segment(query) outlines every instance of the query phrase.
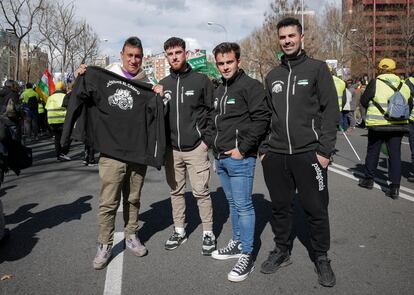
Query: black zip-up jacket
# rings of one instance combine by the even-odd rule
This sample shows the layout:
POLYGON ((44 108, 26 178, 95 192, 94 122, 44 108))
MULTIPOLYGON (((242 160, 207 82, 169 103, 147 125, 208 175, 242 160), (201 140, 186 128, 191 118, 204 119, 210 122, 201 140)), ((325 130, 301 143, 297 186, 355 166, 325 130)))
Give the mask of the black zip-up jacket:
POLYGON ((147 165, 159 168, 164 164, 165 142, 165 127, 162 98, 152 91, 152 85, 137 81, 128 79, 101 68, 89 66, 85 74, 78 77, 73 88, 67 109, 61 142, 63 146, 67 145, 70 139, 73 127, 76 123, 77 134, 82 135, 79 139, 88 144, 101 153, 119 160, 147 165))
POLYGON ((222 158, 229 157, 223 153, 237 147, 240 153, 245 156, 256 156, 258 147, 266 132, 270 119, 271 113, 266 104, 266 95, 262 85, 259 81, 251 78, 240 69, 230 80, 223 80, 223 84, 216 89, 214 97, 214 109, 215 107, 213 137, 209 139, 211 147, 212 145, 215 158, 222 158))
POLYGON ((190 151, 194 149, 203 141, 207 144, 207 137, 211 135, 213 122, 211 121, 213 88, 212 82, 203 74, 192 71, 191 66, 187 63, 186 68, 183 72, 176 72, 171 70, 171 74, 160 81, 164 88, 164 95, 168 103, 166 131, 167 133, 167 144, 176 150, 183 151, 190 151))
POLYGON ((272 112, 270 132, 258 151, 262 154, 268 151, 285 154, 295 154, 314 150, 322 156, 329 158, 334 150, 336 139, 336 130, 339 119, 338 99, 333 79, 325 62, 308 57, 304 51, 299 55, 289 60, 283 55, 281 65, 272 70, 265 79, 265 86, 268 98, 268 102, 272 112))

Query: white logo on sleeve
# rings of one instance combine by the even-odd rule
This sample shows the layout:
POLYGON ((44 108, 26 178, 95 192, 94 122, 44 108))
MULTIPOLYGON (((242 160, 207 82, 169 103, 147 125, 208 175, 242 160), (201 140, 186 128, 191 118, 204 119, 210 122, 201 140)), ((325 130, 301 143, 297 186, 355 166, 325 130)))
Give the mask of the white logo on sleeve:
POLYGON ((280 80, 278 80, 273 82, 272 83, 272 92, 275 93, 279 93, 283 91, 283 88, 284 82, 280 80))
POLYGON ((164 91, 164 97, 163 102, 165 106, 171 99, 172 97, 172 92, 171 90, 168 90, 164 91))
POLYGON ((108 97, 108 102, 110 106, 117 106, 121 109, 124 110, 132 109, 133 107, 133 99, 129 90, 123 89, 117 89, 115 93, 112 95, 108 97))

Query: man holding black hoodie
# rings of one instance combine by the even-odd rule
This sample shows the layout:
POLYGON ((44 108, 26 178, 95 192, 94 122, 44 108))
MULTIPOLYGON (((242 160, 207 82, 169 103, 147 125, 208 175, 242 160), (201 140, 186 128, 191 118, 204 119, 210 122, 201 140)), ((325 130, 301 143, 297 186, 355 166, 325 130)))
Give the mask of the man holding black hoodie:
POLYGON ((292 201, 296 190, 309 222, 311 242, 314 253, 314 261, 319 283, 324 286, 331 287, 335 285, 335 276, 331 268, 327 254, 330 244, 330 233, 328 211, 329 196, 327 182, 327 170, 330 156, 334 150, 336 139, 336 127, 339 117, 338 100, 333 80, 326 64, 322 61, 309 58, 301 48, 303 38, 302 27, 298 20, 293 18, 287 18, 280 21, 277 25, 279 43, 284 53, 281 65, 272 70, 265 79, 265 87, 267 92, 269 107, 272 112, 270 132, 259 150, 261 156, 265 181, 269 191, 272 203, 272 215, 271 224, 274 234, 275 248, 261 267, 261 272, 268 274, 276 272, 280 267, 290 264, 290 251, 292 244, 290 238, 292 227, 292 201))
POLYGON ((176 37, 171 37, 163 44, 170 67, 170 75, 159 82, 163 86, 168 119, 166 120, 167 142, 168 148, 166 154, 166 178, 171 190, 171 200, 174 225, 174 232, 165 244, 165 250, 174 250, 187 240, 185 230, 185 200, 184 196, 187 172, 191 182, 193 195, 196 199, 203 228, 202 255, 210 255, 215 248, 215 239, 212 229, 212 206, 208 184, 210 177, 210 162, 208 156, 207 138, 211 132, 212 124, 211 118, 213 85, 207 76, 193 71, 187 61, 187 53, 185 49, 185 41, 176 37))

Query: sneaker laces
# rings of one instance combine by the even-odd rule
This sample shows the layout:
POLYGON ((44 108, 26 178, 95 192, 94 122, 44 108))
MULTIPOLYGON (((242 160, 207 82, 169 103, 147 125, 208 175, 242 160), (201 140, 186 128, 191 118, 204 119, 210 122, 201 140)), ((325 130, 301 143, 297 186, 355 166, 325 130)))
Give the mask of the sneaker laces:
POLYGON ((210 243, 214 241, 212 234, 205 234, 203 237, 203 242, 205 242, 210 243))
POLYGON ((229 251, 236 246, 238 242, 233 240, 230 240, 227 246, 221 249, 220 248, 220 252, 227 252, 229 251))
POLYGON ((174 233, 170 236, 170 240, 175 240, 179 238, 183 238, 182 237, 179 233, 174 231, 174 233))
POLYGON ((270 250, 269 255, 267 261, 272 262, 270 263, 275 263, 278 258, 282 255, 282 251, 279 250, 279 249, 275 249, 271 251, 270 250))
POLYGON ((235 266, 233 267, 232 271, 236 272, 237 273, 241 273, 248 267, 249 261, 249 255, 245 254, 243 254, 239 259, 235 266))

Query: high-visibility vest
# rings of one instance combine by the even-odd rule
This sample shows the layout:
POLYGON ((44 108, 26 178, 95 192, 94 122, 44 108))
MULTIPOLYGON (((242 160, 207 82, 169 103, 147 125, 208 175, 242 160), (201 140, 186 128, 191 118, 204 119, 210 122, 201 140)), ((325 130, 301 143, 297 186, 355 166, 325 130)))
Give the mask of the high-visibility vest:
MULTIPOLYGON (((414 77, 410 77, 408 78, 407 78, 405 82, 406 84, 410 89, 411 93, 411 97, 414 98, 414 77)), ((414 106, 413 108, 410 115, 410 121, 414 122, 414 106)))
POLYGON ((37 92, 30 88, 28 88, 24 90, 21 95, 23 103, 25 103, 27 104, 30 97, 36 97, 36 99, 39 99, 39 96, 37 92))
MULTIPOLYGON (((372 100, 374 100, 382 107, 385 112, 387 111, 388 103, 389 98, 394 94, 394 90, 386 84, 378 79, 380 79, 389 81, 396 88, 400 85, 401 79, 397 75, 393 74, 382 74, 377 77, 376 82, 376 88, 375 95, 373 99, 369 101, 369 105, 367 110, 366 119, 366 126, 378 126, 387 125, 408 124, 408 120, 394 120, 390 121, 385 119, 383 115, 377 107, 373 104, 372 100)), ((408 86, 404 84, 401 88, 400 92, 404 97, 408 104, 408 100, 410 96, 410 90, 408 86)))
POLYGON ((38 114, 42 114, 45 113, 45 108, 44 110, 43 102, 42 104, 39 100, 38 105, 38 114))
POLYGON ((333 78, 335 86, 337 92, 339 108, 340 113, 342 110, 343 98, 343 94, 345 90, 346 86, 346 83, 341 79, 335 76, 333 76, 333 78))
POLYGON ((58 92, 60 93, 54 93, 53 95, 49 96, 45 107, 47 111, 47 116, 49 125, 50 124, 63 124, 65 119, 66 113, 66 108, 62 107, 63 99, 66 93, 62 93, 58 92))

